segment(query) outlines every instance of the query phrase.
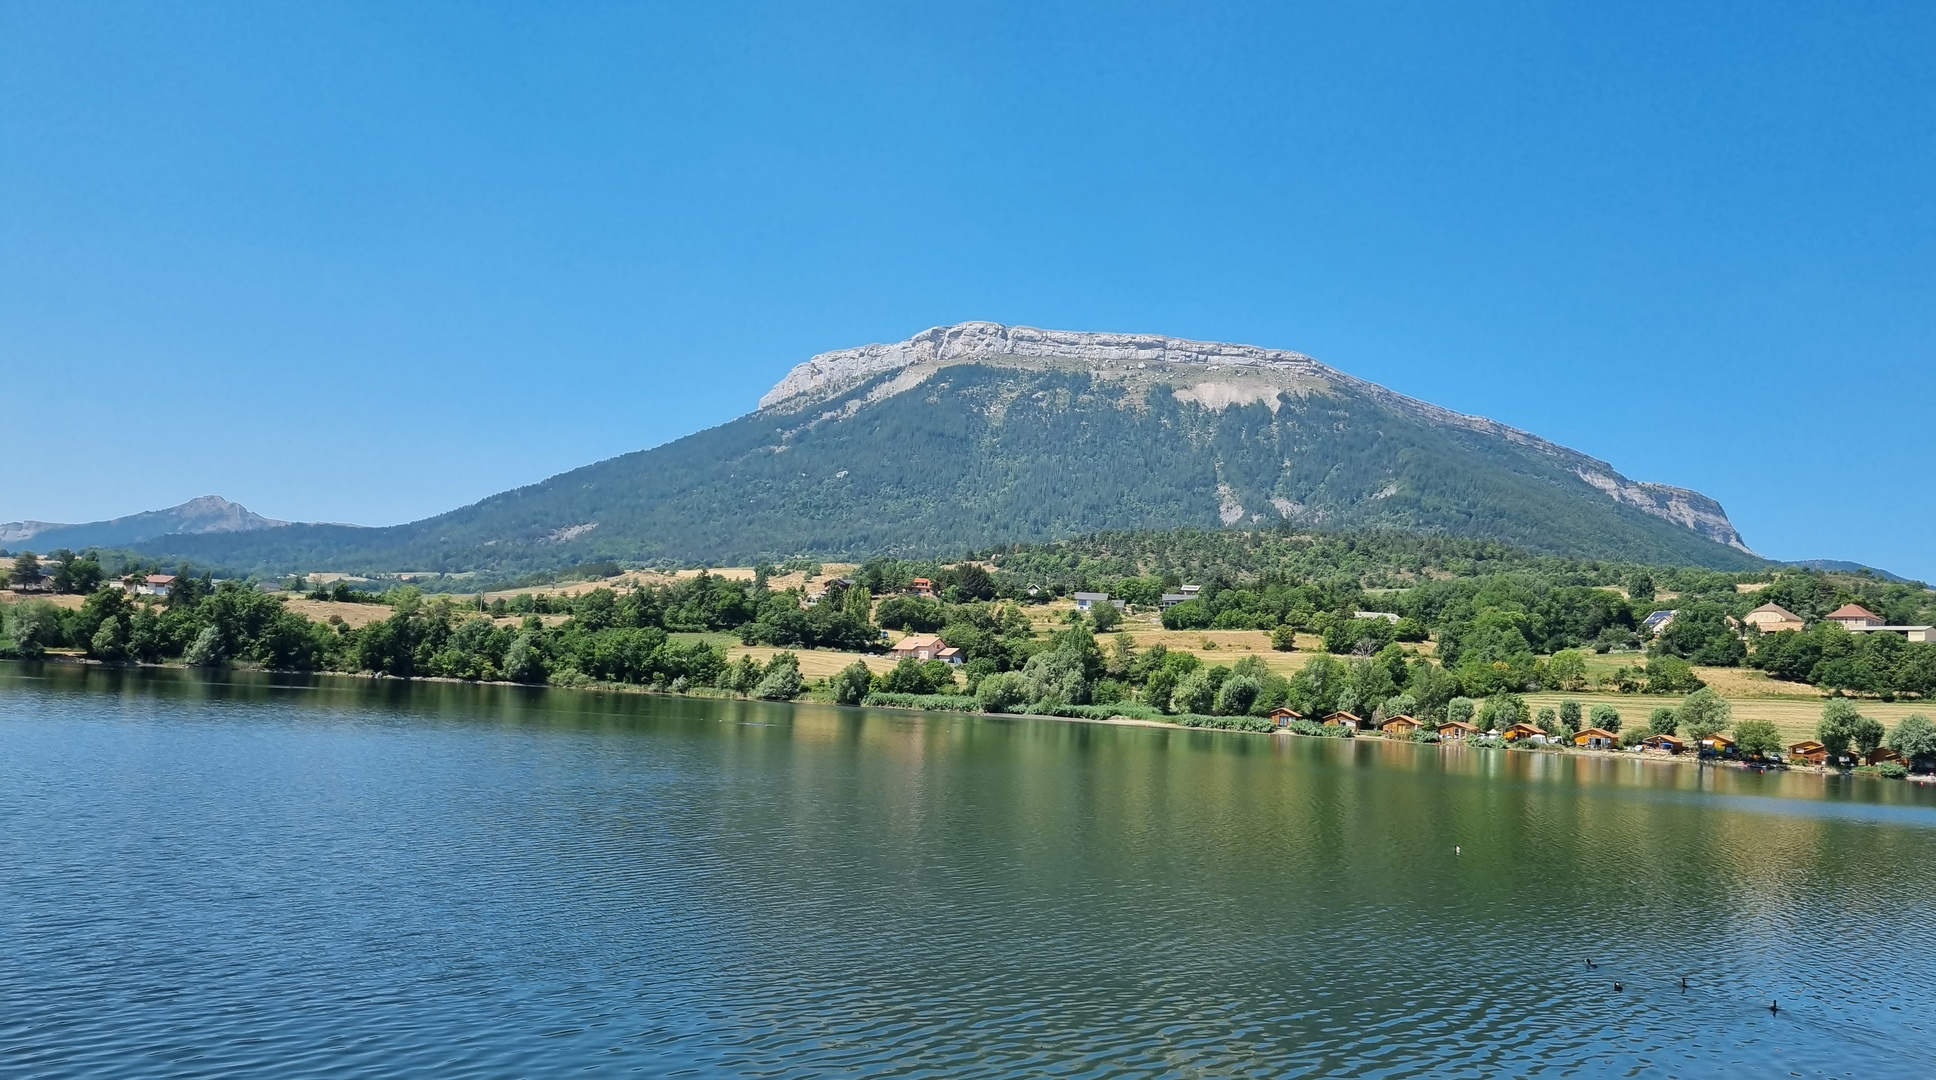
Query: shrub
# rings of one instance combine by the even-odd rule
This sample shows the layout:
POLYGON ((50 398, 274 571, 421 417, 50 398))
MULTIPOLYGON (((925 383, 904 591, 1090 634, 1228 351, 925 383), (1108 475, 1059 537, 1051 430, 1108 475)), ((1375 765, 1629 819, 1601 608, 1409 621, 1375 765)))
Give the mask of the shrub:
POLYGON ((862 703, 869 706, 882 706, 953 711, 975 711, 978 704, 977 698, 960 695, 923 695, 876 692, 868 694, 862 703))
POLYGON ((872 681, 871 673, 864 663, 856 661, 835 674, 830 680, 830 688, 836 703, 844 705, 858 705, 867 697, 872 681))
POLYGON ((1274 724, 1266 718, 1246 716, 1213 716, 1191 713, 1184 713, 1173 718, 1173 722, 1185 727, 1266 732, 1274 730, 1274 724))
POLYGON ((1658 694, 1690 693, 1704 687, 1705 683, 1697 677, 1688 661, 1677 656, 1659 655, 1649 660, 1646 666, 1646 692, 1658 694))
POLYGON ((1578 691, 1586 685, 1586 667, 1584 653, 1576 649, 1567 649, 1555 653, 1548 664, 1547 673, 1549 683, 1553 688, 1578 691))
POLYGON ((762 677, 753 690, 753 696, 768 700, 790 700, 799 696, 805 686, 795 655, 790 652, 780 652, 769 662, 762 677))
POLYGON ((1200 599, 1192 599, 1176 604, 1162 611, 1160 619, 1164 629, 1177 630, 1206 629, 1212 624, 1213 616, 1208 606, 1200 599))
POLYGON ((1887 745, 1907 759, 1915 760, 1936 757, 1936 725, 1924 714, 1913 714, 1904 718, 1888 736, 1887 745))
POLYGON ((983 711, 997 713, 1012 712, 1029 701, 1029 682, 1020 672, 1004 672, 984 677, 977 686, 975 701, 983 711))
POLYGON ((1816 724, 1816 736, 1832 755, 1847 753, 1865 719, 1873 725, 1875 720, 1869 720, 1859 712, 1852 701, 1843 697, 1836 697, 1822 707, 1822 720, 1816 724))
POLYGON ((1215 698, 1215 712, 1220 715, 1234 716, 1247 714, 1263 688, 1256 678, 1248 675, 1234 675, 1224 681, 1215 698))
POLYGON ((1295 629, 1290 624, 1282 624, 1272 630, 1270 637, 1272 650, 1285 652, 1296 651, 1295 629))
POLYGON ((1609 704, 1596 704, 1591 708, 1589 718, 1590 726, 1615 734, 1619 732, 1622 721, 1619 711, 1613 706, 1609 704))
POLYGON ((1513 694, 1498 694, 1487 698, 1480 710, 1478 723, 1481 728, 1487 730, 1501 730, 1514 724, 1525 722, 1529 716, 1529 709, 1523 699, 1513 694))
POLYGON ((227 658, 219 628, 213 624, 204 627, 197 635, 184 655, 184 663, 192 667, 208 667, 219 666, 225 663, 227 658))
POLYGON ((1683 731, 1688 738, 1698 740, 1726 729, 1731 721, 1731 705, 1711 689, 1705 688, 1691 695, 1677 712, 1683 731))
POLYGON ((1620 745, 1624 748, 1631 748, 1639 744, 1653 734, 1646 725, 1638 728, 1632 729, 1620 735, 1620 745))
POLYGON ((1772 722, 1760 720, 1746 720, 1735 724, 1734 735, 1738 750, 1746 756, 1765 756, 1777 753, 1781 748, 1779 733, 1772 722))
POLYGON ((1200 668, 1184 676, 1176 685, 1170 696, 1170 708, 1179 713, 1209 714, 1213 711, 1220 682, 1213 674, 1214 669, 1200 668))
POLYGON ((934 660, 923 662, 905 656, 881 679, 881 690, 891 693, 918 694, 932 694, 951 691, 955 688, 954 670, 946 661, 934 660))
POLYGON ((1882 776, 1890 778, 1905 778, 1908 774, 1908 769, 1899 761, 1885 761, 1879 767, 1879 771, 1882 776))

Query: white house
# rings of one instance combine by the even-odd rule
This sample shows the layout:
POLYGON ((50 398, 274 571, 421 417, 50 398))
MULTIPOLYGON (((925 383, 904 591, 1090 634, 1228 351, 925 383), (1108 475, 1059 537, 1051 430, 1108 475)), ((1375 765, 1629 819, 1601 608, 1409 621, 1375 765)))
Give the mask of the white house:
POLYGON ((1126 608, 1126 602, 1120 599, 1112 600, 1107 593, 1077 592, 1073 594, 1077 610, 1087 612, 1094 604, 1109 603, 1120 610, 1126 608))
POLYGON ((1897 633, 1910 642, 1928 643, 1936 641, 1936 628, 1928 625, 1886 625, 1882 619, 1859 605, 1848 604, 1829 614, 1826 619, 1841 625, 1852 633, 1883 632, 1897 633))
POLYGON ((914 659, 919 661, 940 660, 958 666, 964 662, 960 649, 946 645, 939 636, 930 634, 917 634, 905 637, 891 649, 888 655, 895 659, 914 659))

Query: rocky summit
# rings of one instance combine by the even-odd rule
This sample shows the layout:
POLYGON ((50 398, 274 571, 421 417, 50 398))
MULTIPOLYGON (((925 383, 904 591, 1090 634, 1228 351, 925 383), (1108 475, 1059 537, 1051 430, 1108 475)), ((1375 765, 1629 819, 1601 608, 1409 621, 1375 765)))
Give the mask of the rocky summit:
POLYGON ((1628 479, 1609 464, 1527 432, 1407 397, 1295 352, 1147 335, 1056 331, 978 322, 930 329, 901 342, 820 353, 789 371, 747 416, 658 447, 599 462, 425 521, 380 530, 301 525, 251 533, 163 538, 143 550, 253 568, 401 570, 542 569, 592 561, 722 563, 794 556, 936 555, 1108 529, 1174 528, 1390 528, 1490 539, 1556 555, 1726 567, 1759 563, 1715 500, 1683 488, 1628 479))

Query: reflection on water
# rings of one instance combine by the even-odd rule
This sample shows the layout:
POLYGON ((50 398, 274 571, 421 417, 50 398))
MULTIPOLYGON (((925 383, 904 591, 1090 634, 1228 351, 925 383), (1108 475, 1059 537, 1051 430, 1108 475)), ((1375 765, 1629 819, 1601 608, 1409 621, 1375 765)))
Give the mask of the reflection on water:
POLYGON ((0 666, 0 917, 10 960, 0 971, 0 1068, 29 1075, 516 1075, 596 1068, 653 1073, 1484 1076, 1527 1074, 1916 1075, 1931 1049, 1930 979, 1916 949, 1936 913, 1936 797, 1915 785, 1576 756, 495 687, 0 666))

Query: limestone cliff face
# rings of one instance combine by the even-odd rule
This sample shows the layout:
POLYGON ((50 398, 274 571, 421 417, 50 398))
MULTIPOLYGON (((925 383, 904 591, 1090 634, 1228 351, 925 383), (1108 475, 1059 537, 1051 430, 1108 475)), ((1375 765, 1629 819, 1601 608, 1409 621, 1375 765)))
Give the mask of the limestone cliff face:
POLYGON ((833 420, 873 402, 911 390, 948 365, 963 364, 1083 366, 1106 378, 1133 383, 1160 381, 1173 387, 1175 396, 1213 410, 1255 401, 1276 408, 1280 393, 1340 393, 1365 398, 1404 416, 1510 442, 1549 456, 1611 500, 1668 521, 1746 553, 1750 551, 1718 502, 1697 492, 1661 484, 1628 480, 1605 462, 1487 418, 1457 413, 1343 373, 1302 353, 1236 344, 1203 342, 1158 335, 1047 330, 985 322, 970 322, 928 329, 900 343, 869 345, 819 354, 794 368, 759 401, 761 412, 802 412, 884 372, 902 373, 874 388, 863 401, 850 401, 833 420))

